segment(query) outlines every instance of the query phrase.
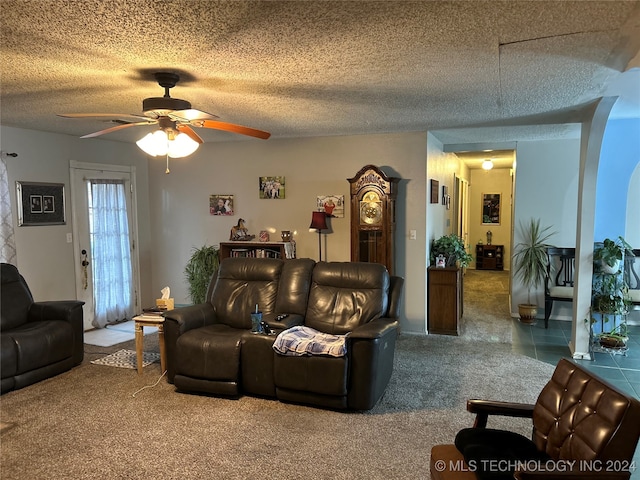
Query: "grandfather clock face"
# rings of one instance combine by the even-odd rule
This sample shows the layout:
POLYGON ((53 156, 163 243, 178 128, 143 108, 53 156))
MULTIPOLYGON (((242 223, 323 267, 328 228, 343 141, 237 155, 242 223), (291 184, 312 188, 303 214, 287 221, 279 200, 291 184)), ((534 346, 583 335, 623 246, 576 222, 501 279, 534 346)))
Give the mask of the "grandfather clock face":
POLYGON ((394 210, 395 206, 396 186, 399 179, 386 177, 377 167, 369 165, 363 168, 355 177, 348 179, 351 184, 351 261, 380 263, 386 266, 389 271, 393 273, 393 256, 394 252, 393 241, 395 226, 394 210))
POLYGON ((379 196, 376 192, 371 191, 364 194, 360 203, 360 224, 366 226, 377 226, 382 225, 383 216, 382 203, 379 196))

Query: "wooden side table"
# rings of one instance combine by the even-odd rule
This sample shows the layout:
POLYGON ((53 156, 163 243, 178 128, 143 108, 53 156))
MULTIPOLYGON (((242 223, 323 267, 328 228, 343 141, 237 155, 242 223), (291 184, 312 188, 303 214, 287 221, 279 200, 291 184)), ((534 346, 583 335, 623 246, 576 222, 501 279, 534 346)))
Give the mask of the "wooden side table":
POLYGON ((162 374, 165 372, 165 346, 163 325, 164 321, 164 317, 159 317, 153 318, 150 316, 137 316, 132 319, 135 321, 135 336, 136 350, 137 368, 138 374, 142 374, 143 366, 143 357, 144 347, 143 349, 144 336, 143 329, 145 326, 158 328, 160 353, 161 367, 162 374))

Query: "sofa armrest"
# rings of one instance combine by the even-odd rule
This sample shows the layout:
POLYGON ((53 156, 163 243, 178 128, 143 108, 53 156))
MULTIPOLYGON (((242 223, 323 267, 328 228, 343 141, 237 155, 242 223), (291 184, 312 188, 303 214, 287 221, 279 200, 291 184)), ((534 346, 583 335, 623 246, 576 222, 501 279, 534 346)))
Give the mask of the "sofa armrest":
POLYGON ((358 327, 348 334, 346 340, 349 369, 350 386, 347 400, 349 408, 356 410, 368 410, 373 408, 384 392, 392 374, 396 341, 398 334, 398 321, 386 318, 379 318, 358 327))
POLYGON ((37 321, 49 321, 56 320, 66 322, 70 324, 74 335, 73 346, 73 361, 75 365, 79 365, 82 361, 84 357, 84 340, 83 307, 85 302, 72 300, 63 300, 59 301, 47 301, 35 302, 31 304, 28 314, 28 322, 37 321))
POLYGON ((66 300, 61 301, 50 301, 34 302, 29 309, 28 317, 28 321, 62 320, 72 322, 82 321, 82 307, 85 303, 81 301, 66 300))
POLYGON ((210 303, 204 303, 178 308, 165 312, 164 317, 165 321, 163 326, 165 342, 165 346, 167 378, 171 384, 175 375, 176 355, 176 347, 178 338, 184 333, 190 330, 215 323, 216 317, 213 307, 210 303))
POLYGON ((467 402, 467 410, 471 413, 476 413, 476 419, 474 425, 475 428, 485 428, 489 415, 495 415, 526 418, 532 418, 533 414, 534 405, 521 403, 495 401, 475 399, 469 399, 467 402))
POLYGON ((357 339, 371 340, 382 337, 392 332, 397 335, 398 324, 397 320, 389 318, 379 318, 357 327, 347 336, 347 342, 356 340, 357 339))
POLYGON ((178 327, 180 334, 184 333, 189 330, 215 323, 215 312, 211 303, 203 303, 170 310, 164 313, 165 325, 169 323, 174 323, 178 327))

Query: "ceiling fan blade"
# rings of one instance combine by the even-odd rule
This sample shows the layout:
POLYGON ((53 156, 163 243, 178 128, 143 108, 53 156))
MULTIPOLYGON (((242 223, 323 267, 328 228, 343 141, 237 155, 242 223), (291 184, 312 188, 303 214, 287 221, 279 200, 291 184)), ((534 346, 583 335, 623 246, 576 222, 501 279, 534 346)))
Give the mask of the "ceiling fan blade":
POLYGON ((167 114, 173 120, 181 121, 186 122, 190 122, 196 120, 213 120, 219 118, 218 116, 205 112, 195 109, 186 109, 184 110, 175 110, 167 114))
POLYGON ((268 132, 267 132, 239 125, 225 122, 210 120, 205 120, 201 121, 194 121, 192 124, 196 126, 200 126, 206 128, 222 130, 254 137, 262 139, 267 139, 272 135, 268 132))
POLYGON ((187 125, 180 124, 175 127, 181 132, 184 133, 190 137, 193 140, 200 144, 204 143, 201 137, 188 125, 187 125))
POLYGON ((68 118, 103 118, 107 117, 112 118, 129 118, 137 120, 143 119, 144 120, 148 120, 150 118, 142 115, 128 114, 99 113, 71 113, 69 114, 57 114, 57 116, 68 118))
POLYGON ((105 134, 110 133, 130 127, 136 126, 147 125, 153 124, 158 122, 148 120, 148 121, 131 123, 123 124, 112 127, 96 132, 79 137, 82 138, 90 138, 99 136, 105 134))

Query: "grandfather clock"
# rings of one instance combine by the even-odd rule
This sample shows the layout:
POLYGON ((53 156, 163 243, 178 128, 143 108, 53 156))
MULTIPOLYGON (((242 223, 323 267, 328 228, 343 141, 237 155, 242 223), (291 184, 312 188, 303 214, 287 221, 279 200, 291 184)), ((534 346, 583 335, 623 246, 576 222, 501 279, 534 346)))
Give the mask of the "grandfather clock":
POLYGON ((389 272, 393 275, 394 263, 395 203, 399 178, 389 177, 377 167, 372 165, 366 165, 353 178, 349 178, 351 203, 351 261, 380 263, 386 266, 389 272))

